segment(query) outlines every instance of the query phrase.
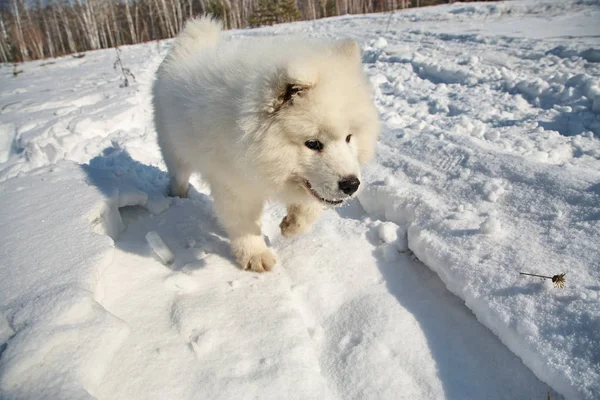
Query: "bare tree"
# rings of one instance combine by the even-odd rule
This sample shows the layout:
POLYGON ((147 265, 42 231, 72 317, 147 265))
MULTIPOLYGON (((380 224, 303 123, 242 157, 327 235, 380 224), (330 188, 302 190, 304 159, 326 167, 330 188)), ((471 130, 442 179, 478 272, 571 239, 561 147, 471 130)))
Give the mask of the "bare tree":
POLYGON ((11 59, 11 49, 9 43, 9 37, 7 32, 3 14, 0 11, 0 62, 9 62, 11 59))
POLYGON ((29 51, 25 42, 24 35, 23 22, 22 24, 19 2, 18 0, 13 0, 11 5, 14 18, 15 26, 14 28, 15 32, 16 45, 20 54, 22 60, 29 60, 29 51))
POLYGON ((125 11, 128 24, 129 31, 132 43, 137 43, 138 41, 136 30, 131 13, 130 2, 129 0, 124 0, 125 6, 125 11))
POLYGON ((205 13, 210 13, 221 19, 226 28, 238 28, 283 22, 298 19, 309 20, 338 15, 386 11, 392 11, 396 9, 446 2, 451 0, 159 0, 0 0, 0 62, 15 62, 71 54, 83 51, 164 39, 173 37, 183 28, 186 19, 205 13), (270 16, 258 19, 260 8, 267 9, 270 16))

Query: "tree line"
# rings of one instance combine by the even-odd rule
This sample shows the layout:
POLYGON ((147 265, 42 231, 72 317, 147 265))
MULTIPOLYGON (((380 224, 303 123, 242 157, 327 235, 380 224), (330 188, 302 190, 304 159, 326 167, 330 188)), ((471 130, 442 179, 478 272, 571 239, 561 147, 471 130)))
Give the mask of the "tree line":
POLYGON ((307 20, 340 15, 379 12, 448 2, 452 0, 0 0, 0 62, 17 62, 54 57, 62 55, 174 37, 181 29, 188 18, 209 12, 221 19, 227 29, 259 26, 299 20, 307 20))

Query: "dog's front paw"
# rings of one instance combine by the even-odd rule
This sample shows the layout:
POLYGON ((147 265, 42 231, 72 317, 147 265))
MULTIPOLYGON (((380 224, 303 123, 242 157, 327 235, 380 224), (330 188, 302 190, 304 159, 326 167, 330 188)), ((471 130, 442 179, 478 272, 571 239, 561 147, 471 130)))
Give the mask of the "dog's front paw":
POLYGON ((288 213, 282 220, 280 224, 281 234, 287 238, 303 234, 309 231, 314 222, 323 211, 323 207, 317 204, 301 205, 290 204, 287 208, 288 213))
POLYGON ((287 214, 282 220, 279 226, 281 231, 282 236, 288 238, 299 235, 306 232, 309 228, 308 224, 302 223, 302 220, 295 214, 287 214))
POLYGON ((172 197, 188 198, 189 184, 186 182, 182 183, 178 183, 172 182, 169 188, 168 196, 172 197))
POLYGON ((248 235, 248 236, 236 238, 231 243, 233 253, 240 267, 245 270, 249 270, 255 272, 261 272, 270 271, 276 263, 276 259, 274 255, 266 245, 262 236, 254 235, 248 235))
POLYGON ((242 260, 242 265, 245 270, 249 270, 255 272, 263 272, 270 271, 274 266, 276 262, 276 258, 275 257, 270 250, 265 250, 264 252, 251 255, 247 260, 242 260))

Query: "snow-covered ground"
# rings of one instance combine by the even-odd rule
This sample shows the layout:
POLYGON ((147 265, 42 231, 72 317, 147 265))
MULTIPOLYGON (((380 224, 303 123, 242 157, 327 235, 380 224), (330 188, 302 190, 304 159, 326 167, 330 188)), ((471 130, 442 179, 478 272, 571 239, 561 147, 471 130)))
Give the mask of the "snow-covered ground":
POLYGON ((600 6, 594 1, 569 1, 456 4, 381 15, 350 16, 227 33, 232 37, 298 33, 312 36, 353 37, 363 46, 365 68, 372 82, 384 126, 376 160, 365 171, 368 184, 357 200, 342 208, 328 210, 310 233, 289 241, 282 238, 277 227, 285 211, 277 204, 266 206, 263 224, 280 263, 272 273, 254 274, 239 270, 232 261, 226 238, 213 216, 209 191, 196 176, 189 200, 164 197, 167 180, 152 126, 149 89, 153 74, 170 42, 123 47, 122 58, 137 80, 125 89, 113 67, 115 50, 90 52, 80 59, 69 57, 20 65, 23 73, 13 78, 11 65, 0 68, 0 398, 186 399, 191 398, 254 399, 542 399, 551 398, 592 399, 600 398, 600 24, 600 6), (162 264, 145 237, 155 230, 174 254, 172 263, 162 264), (566 274, 566 288, 555 288, 549 280, 520 276, 519 271, 545 275, 566 274))

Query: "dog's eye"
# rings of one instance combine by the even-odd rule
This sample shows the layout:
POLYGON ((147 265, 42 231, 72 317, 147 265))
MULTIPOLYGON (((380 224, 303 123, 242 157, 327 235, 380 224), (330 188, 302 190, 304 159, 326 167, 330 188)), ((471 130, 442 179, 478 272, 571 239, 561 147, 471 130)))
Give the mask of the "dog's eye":
POLYGON ((346 139, 346 143, 350 143, 350 141, 352 136, 351 134, 347 136, 346 139))
POLYGON ((310 140, 305 142, 305 146, 312 150, 319 151, 320 151, 324 148, 323 143, 317 140, 310 140))

